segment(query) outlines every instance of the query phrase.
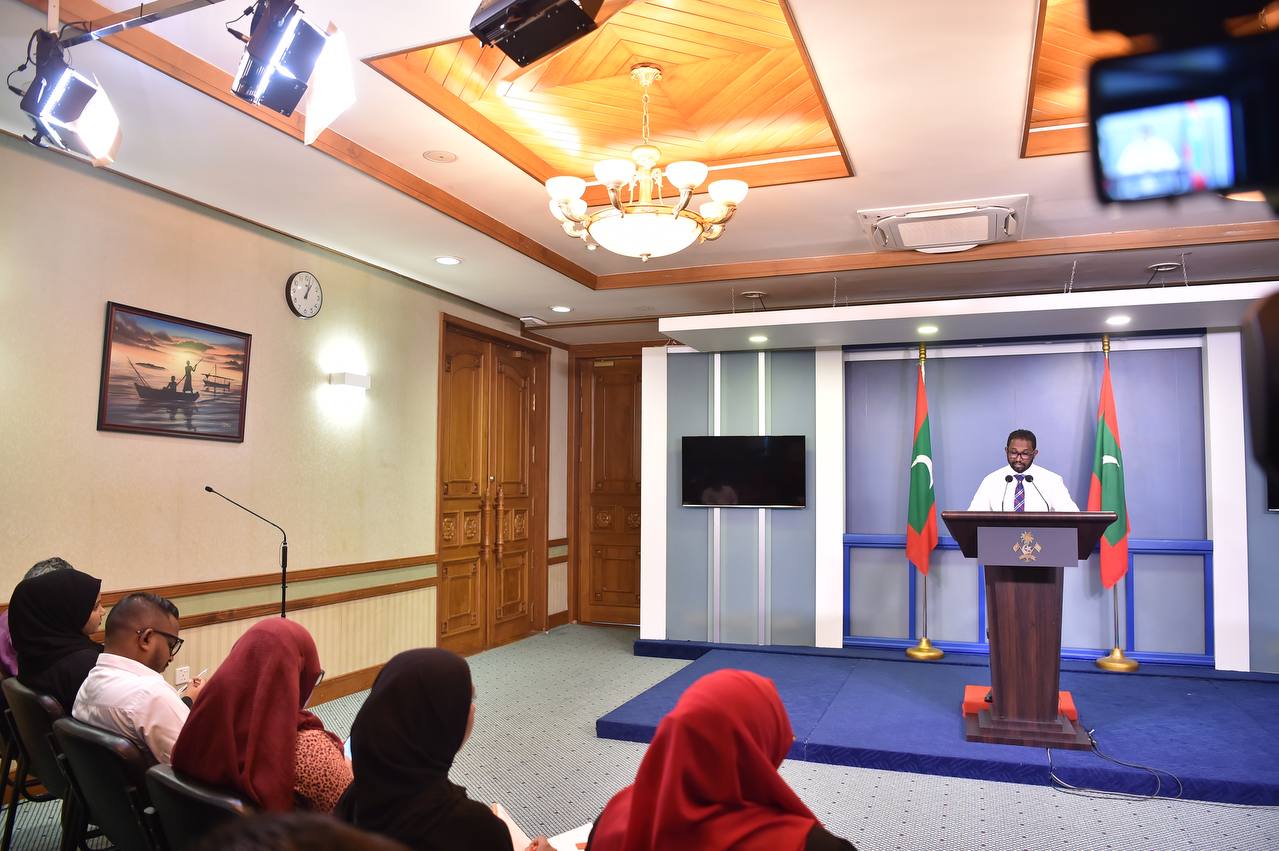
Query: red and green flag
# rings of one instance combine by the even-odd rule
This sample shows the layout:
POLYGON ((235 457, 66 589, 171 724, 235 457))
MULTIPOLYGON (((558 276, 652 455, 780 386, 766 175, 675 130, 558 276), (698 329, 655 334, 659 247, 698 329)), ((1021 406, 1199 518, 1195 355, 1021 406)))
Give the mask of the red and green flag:
POLYGON ((1128 568, 1128 547, 1129 521, 1126 508, 1123 461, 1108 357, 1105 366, 1098 413, 1094 464, 1087 506, 1090 511, 1102 510, 1115 512, 1118 518, 1106 530, 1100 543, 1100 570, 1103 587, 1110 588, 1124 576, 1128 568))
POLYGON ((937 546, 938 535, 933 474, 933 465, 931 441, 923 362, 919 366, 914 427, 914 440, 911 455, 906 552, 908 560, 923 574, 928 574, 930 553, 937 546))

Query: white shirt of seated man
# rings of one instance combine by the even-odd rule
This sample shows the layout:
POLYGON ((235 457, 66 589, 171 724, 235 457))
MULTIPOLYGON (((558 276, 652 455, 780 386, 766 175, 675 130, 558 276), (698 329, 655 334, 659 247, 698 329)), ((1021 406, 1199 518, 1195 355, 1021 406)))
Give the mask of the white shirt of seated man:
MULTIPOLYGON (((113 607, 107 619, 105 649, 81 686, 72 709, 73 718, 127 738, 158 763, 170 764, 172 749, 189 713, 189 708, 162 676, 181 644, 176 609, 165 599, 136 593, 125 598, 113 607)), ((188 696, 194 700, 203 682, 196 679, 188 690, 188 696)))
POLYGON ((1038 451, 1035 436, 1027 430, 1019 429, 1010 435, 1005 448, 1007 464, 984 478, 977 490, 968 509, 970 511, 1016 511, 1018 484, 1023 490, 1023 510, 1028 512, 1057 511, 1075 512, 1079 510, 1060 475, 1034 464, 1038 451))

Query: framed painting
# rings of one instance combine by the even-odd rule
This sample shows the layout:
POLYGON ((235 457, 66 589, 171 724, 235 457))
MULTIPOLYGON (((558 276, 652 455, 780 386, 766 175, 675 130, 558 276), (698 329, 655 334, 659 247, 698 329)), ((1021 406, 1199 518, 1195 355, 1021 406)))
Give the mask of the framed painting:
POLYGON ((236 442, 243 442, 249 371, 251 335, 195 321, 108 302, 98 412, 97 429, 236 442))

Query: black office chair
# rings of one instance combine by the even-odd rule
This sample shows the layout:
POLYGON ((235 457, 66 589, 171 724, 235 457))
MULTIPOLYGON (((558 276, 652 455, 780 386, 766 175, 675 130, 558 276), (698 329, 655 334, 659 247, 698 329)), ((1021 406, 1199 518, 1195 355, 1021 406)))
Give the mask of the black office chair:
POLYGON ((48 793, 36 793, 31 790, 38 785, 34 779, 29 778, 27 767, 27 758, 16 732, 8 706, 0 689, 0 801, 8 801, 0 847, 0 851, 10 851, 18 804, 23 801, 42 802, 54 800, 55 796, 48 793), (22 777, 28 777, 25 782, 18 780, 22 777))
POLYGON ((99 827, 116 848, 122 851, 158 851, 159 847, 150 832, 146 810, 149 805, 145 785, 145 774, 153 760, 130 741, 110 732, 64 716, 53 723, 54 737, 70 766, 70 780, 91 822, 99 827))
POLYGON ((194 845, 217 826, 231 819, 249 814, 253 811, 238 798, 177 774, 170 765, 155 765, 146 772, 146 785, 153 808, 157 815, 164 842, 169 851, 181 851, 194 845))
POLYGON ((68 779, 69 771, 53 739, 52 729, 54 721, 65 715, 60 704, 52 697, 34 692, 23 685, 15 678, 6 678, 0 686, 6 698, 18 737, 27 756, 27 764, 15 781, 20 788, 26 784, 28 771, 54 796, 62 800, 62 833, 60 851, 71 851, 79 846, 85 837, 86 821, 83 809, 68 779))

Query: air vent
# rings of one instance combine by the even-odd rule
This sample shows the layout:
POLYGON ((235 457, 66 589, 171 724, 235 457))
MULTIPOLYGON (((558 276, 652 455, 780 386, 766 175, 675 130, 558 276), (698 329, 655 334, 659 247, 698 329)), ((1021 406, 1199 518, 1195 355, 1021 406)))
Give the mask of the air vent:
POLYGON ((925 253, 944 253, 968 250, 978 245, 1019 239, 1024 229, 1029 196, 1022 194, 993 198, 858 211, 863 227, 875 250, 880 251, 916 250, 925 253))
POLYGON ((549 325, 546 321, 538 317, 532 316, 523 316, 518 318, 524 327, 543 327, 549 325))

